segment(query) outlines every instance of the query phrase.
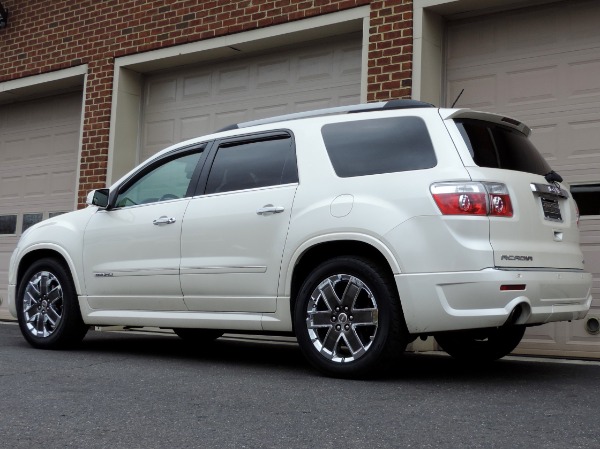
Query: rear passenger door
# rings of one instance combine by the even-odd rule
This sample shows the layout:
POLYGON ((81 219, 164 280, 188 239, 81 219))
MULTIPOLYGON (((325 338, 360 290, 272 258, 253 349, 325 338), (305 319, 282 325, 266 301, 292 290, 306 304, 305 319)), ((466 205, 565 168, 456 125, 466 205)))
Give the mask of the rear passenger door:
POLYGON ((280 265, 287 234, 293 202, 298 183, 295 150, 292 135, 284 131, 219 141, 213 148, 204 173, 200 180, 198 195, 191 200, 183 222, 181 248, 181 284, 186 305, 191 311, 224 311, 275 312, 280 265))

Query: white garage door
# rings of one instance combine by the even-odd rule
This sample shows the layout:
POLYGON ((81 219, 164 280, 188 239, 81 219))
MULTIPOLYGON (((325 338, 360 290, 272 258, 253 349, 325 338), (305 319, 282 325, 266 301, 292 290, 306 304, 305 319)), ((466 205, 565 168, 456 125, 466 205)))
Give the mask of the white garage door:
MULTIPOLYGON (((511 115, 529 124, 533 129, 532 138, 553 168, 572 184, 600 184, 600 26, 600 2, 594 0, 582 1, 569 0, 561 2, 448 23, 446 90, 448 106, 452 103, 461 90, 465 90, 457 105, 511 115)), ((584 320, 572 323, 557 323, 529 329, 518 351, 530 353, 600 357, 600 336, 587 333, 584 320)), ((582 219, 580 228, 587 269, 594 274, 593 297, 600 298, 600 216, 589 216, 582 219)), ((592 316, 600 316, 600 299, 593 302, 592 316)))
POLYGON ((148 77, 145 84, 141 160, 173 143, 212 132, 234 123, 288 113, 341 105, 360 103, 362 36, 354 34, 341 38, 315 42, 302 46, 274 49, 267 54, 244 56, 241 52, 239 58, 220 62, 209 62, 192 68, 155 74, 148 77))
POLYGON ((10 256, 22 231, 32 224, 60 213, 73 210, 75 202, 76 173, 81 117, 82 95, 77 93, 0 106, 0 296, 6 298, 8 278, 7 273, 10 256))

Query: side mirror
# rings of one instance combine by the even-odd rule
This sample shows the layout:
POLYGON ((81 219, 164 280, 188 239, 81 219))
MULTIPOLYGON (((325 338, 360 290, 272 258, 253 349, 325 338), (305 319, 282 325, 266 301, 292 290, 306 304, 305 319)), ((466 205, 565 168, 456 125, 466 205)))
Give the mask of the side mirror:
POLYGON ((100 208, 107 208, 109 203, 109 189, 99 189, 92 191, 88 194, 86 202, 87 205, 92 205, 96 206, 100 208))

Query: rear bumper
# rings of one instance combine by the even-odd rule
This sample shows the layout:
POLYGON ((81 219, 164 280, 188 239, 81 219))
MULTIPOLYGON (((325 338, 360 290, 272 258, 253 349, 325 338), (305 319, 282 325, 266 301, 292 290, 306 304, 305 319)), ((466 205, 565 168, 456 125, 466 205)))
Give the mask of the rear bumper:
POLYGON ((532 325, 555 321, 577 320, 585 317, 592 303, 591 291, 592 277, 590 273, 567 271, 521 271, 487 269, 473 272, 430 273, 424 274, 398 274, 395 278, 408 328, 410 333, 429 333, 441 331, 494 327, 505 324, 513 310, 519 306, 520 313, 516 318, 516 324, 532 325), (500 291, 500 285, 526 285, 523 291, 500 291))

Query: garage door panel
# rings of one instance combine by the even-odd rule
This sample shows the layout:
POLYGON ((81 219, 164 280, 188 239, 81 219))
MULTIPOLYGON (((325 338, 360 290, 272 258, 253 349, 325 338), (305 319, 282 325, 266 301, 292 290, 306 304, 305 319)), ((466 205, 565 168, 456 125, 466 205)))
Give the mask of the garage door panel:
MULTIPOLYGON (((578 320, 564 326, 565 330, 565 335, 567 350, 578 351, 583 351, 592 355, 600 356, 600 346, 598 343, 598 339, 597 335, 592 335, 586 331, 585 324, 585 320, 578 320)), ((591 308, 589 315, 599 316, 600 308, 591 308)))
POLYGON ((53 197, 57 199, 57 196, 62 195, 70 199, 72 198, 73 186, 73 170, 58 170, 56 171, 52 171, 49 175, 49 189, 53 197))
MULTIPOLYGON (((571 323, 564 322, 558 323, 550 323, 532 328, 528 329, 521 343, 518 347, 515 353, 526 354, 536 353, 542 355, 565 355, 575 357, 596 357, 600 356, 600 347, 597 336, 590 334, 585 330, 585 320, 579 320, 571 323)), ((600 317, 600 310, 596 309, 590 311, 590 315, 600 317)))
POLYGON ((565 138, 564 147, 566 155, 566 161, 575 161, 587 164, 600 161, 600 148, 598 138, 600 135, 600 118, 597 113, 592 115, 598 118, 586 117, 580 117, 576 120, 568 120, 565 127, 565 138))
POLYGON ((19 139, 13 139, 6 133, 2 148, 2 154, 3 166, 6 167, 10 164, 23 159, 23 152, 19 149, 23 148, 27 140, 23 138, 19 139))
POLYGON ((559 124, 555 122, 551 122, 544 120, 539 124, 532 121, 527 122, 532 130, 532 136, 535 136, 535 144, 545 159, 549 162, 552 167, 556 167, 558 163, 559 148, 561 148, 559 124))
POLYGON ((560 173, 569 183, 597 182, 600 166, 600 110, 589 110, 585 105, 585 109, 569 111, 548 111, 544 113, 536 112, 530 116, 526 115, 519 117, 532 127, 532 140, 556 171, 560 173))
POLYGON ((256 87, 259 89, 265 89, 282 88, 284 89, 290 85, 291 71, 289 58, 281 58, 280 59, 257 64, 257 83, 256 87))
POLYGON ((598 25, 600 18, 597 1, 572 1, 560 2, 554 5, 523 9, 461 21, 453 22, 448 29, 448 39, 451 44, 447 49, 446 59, 449 67, 465 67, 485 65, 492 55, 495 62, 502 64, 507 61, 513 61, 516 57, 524 59, 541 55, 558 54, 568 55, 571 50, 579 51, 596 48, 600 45, 600 38, 598 34, 598 25))
POLYGON ((204 98, 212 96, 212 76, 210 72, 206 73, 202 73, 198 75, 185 77, 183 79, 183 98, 204 98))
POLYGON ((557 10, 553 8, 534 8, 536 9, 524 10, 515 12, 498 20, 494 21, 503 50, 508 54, 512 54, 516 51, 530 54, 536 52, 546 53, 555 49, 559 41, 562 37, 558 31, 560 18, 557 10))
POLYGON ((543 325, 534 327, 528 328, 522 342, 521 347, 542 346, 548 347, 549 346, 554 346, 558 343, 562 343, 561 340, 562 334, 560 331, 560 323, 548 323, 543 325))
POLYGON ((216 94, 220 97, 229 95, 233 95, 245 92, 251 87, 252 82, 250 78, 250 68, 244 66, 220 71, 218 75, 218 81, 216 94))
POLYGON ((146 104, 150 106, 155 105, 163 105, 177 100, 177 80, 151 80, 146 85, 146 104))
POLYGON ((598 25, 600 22, 600 9, 595 6, 593 0, 586 2, 571 2, 568 8, 562 7, 561 15, 566 18, 565 23, 567 27, 567 35, 569 41, 578 41, 580 46, 590 43, 598 42, 598 25))
POLYGON ((236 110, 224 111, 216 113, 214 117, 214 125, 213 131, 225 127, 234 123, 242 122, 246 121, 250 119, 246 109, 238 109, 236 110))
POLYGON ((173 143, 173 139, 175 132, 175 120, 171 119, 165 120, 156 120, 148 122, 145 128, 145 138, 147 145, 163 147, 167 146, 173 143))
POLYGON ((337 97, 337 102, 339 106, 342 106, 358 104, 360 103, 360 94, 356 93, 351 93, 353 94, 349 94, 345 95, 341 94, 337 97))
POLYGON ((570 92, 569 98, 580 99, 581 97, 600 96, 600 58, 594 58, 581 61, 568 63, 568 77, 571 81, 566 85, 570 92))
POLYGON ((45 196, 49 182, 49 175, 45 173, 40 174, 31 174, 24 179, 23 196, 25 201, 31 200, 32 198, 45 196))
POLYGON ((460 98, 460 103, 456 106, 467 107, 480 110, 490 110, 497 107, 496 91, 497 79, 497 75, 478 75, 474 74, 472 76, 449 80, 447 86, 447 98, 446 105, 450 107, 455 100, 463 90, 463 92, 460 98))
POLYGON ((63 132, 59 128, 54 135, 54 141, 53 146, 56 150, 55 157, 59 157, 72 162, 73 153, 73 149, 78 147, 80 132, 77 130, 68 129, 63 132))
POLYGON ((549 57, 541 57, 491 63, 474 67, 462 67, 449 70, 447 76, 447 102, 451 103, 461 91, 466 89, 457 106, 468 107, 501 108, 504 112, 516 115, 530 114, 536 111, 548 109, 565 110, 586 107, 597 107, 600 103, 600 46, 596 51, 563 55, 553 55, 549 57), (556 62, 558 56, 560 61, 556 62))
MULTIPOLYGON (((592 295, 594 299, 593 304, 596 307, 600 307, 600 219, 586 218, 580 219, 581 245, 584 256, 585 266, 586 270, 592 273, 593 277, 592 295)), ((598 205, 599 211, 600 214, 600 205, 598 205)))
POLYGON ((6 204, 7 201, 13 200, 19 198, 19 188, 21 184, 22 176, 0 175, 0 199, 6 204))
POLYGON ((508 107, 543 107, 551 102, 556 102, 559 83, 559 69, 558 65, 540 66, 535 66, 518 70, 510 71, 506 73, 506 81, 508 85, 506 91, 511 95, 506 99, 508 107))
MULTIPOLYGON (((600 2, 588 0, 568 0, 448 23, 446 61, 446 97, 449 105, 464 87, 465 91, 457 105, 513 116, 527 123, 532 129, 532 140, 555 170, 570 183, 600 183, 600 27, 600 2)), ((600 357, 600 336, 589 334, 585 328, 585 319, 571 323, 554 323, 528 329, 519 351, 546 354, 573 354, 600 357)), ((586 269, 594 275, 592 297, 600 298, 600 220, 581 219, 581 239, 586 269)), ((591 313, 600 314, 600 300, 594 299, 591 313)))
POLYGON ((453 23, 451 28, 449 28, 451 44, 447 47, 446 56, 448 66, 452 65, 462 67, 467 67, 474 64, 477 64, 481 57, 498 51, 496 33, 496 29, 491 19, 487 20, 484 18, 475 22, 453 23))
POLYGON ((210 116, 206 114, 192 116, 181 118, 181 139, 184 140, 190 139, 198 136, 200 132, 204 134, 208 133, 210 129, 210 116))
POLYGON ((271 117, 285 114, 289 111, 289 107, 287 103, 282 103, 276 104, 269 103, 268 105, 264 106, 253 107, 251 116, 257 119, 271 117))
POLYGON ((341 58, 341 62, 333 61, 337 65, 339 72, 336 74, 342 77, 349 77, 360 76, 361 72, 361 68, 362 48, 358 48, 344 49, 343 48, 339 54, 341 58))
POLYGON ((333 56, 331 52, 320 52, 320 53, 303 56, 298 59, 298 65, 295 71, 297 83, 311 83, 320 80, 330 80, 333 75, 333 56))
POLYGON ((304 46, 274 49, 270 54, 248 55, 240 54, 239 59, 207 63, 194 67, 154 74, 147 78, 144 93, 143 129, 140 159, 145 159, 170 144, 209 133, 234 123, 318 108, 356 103, 360 101, 360 89, 362 50, 362 35, 353 34, 343 38, 309 43, 304 46))

